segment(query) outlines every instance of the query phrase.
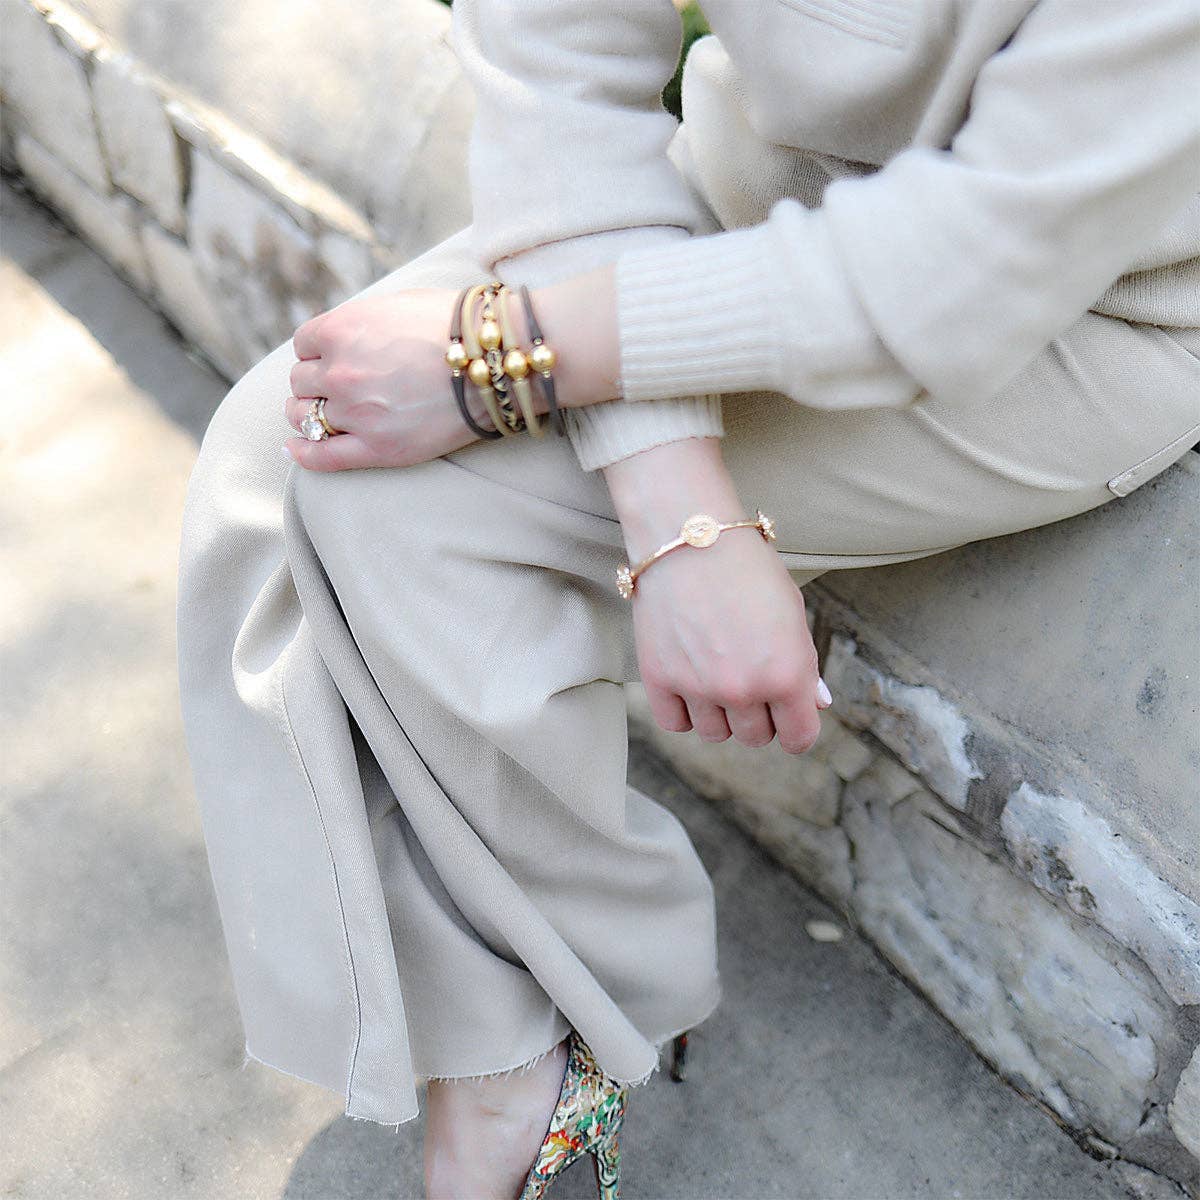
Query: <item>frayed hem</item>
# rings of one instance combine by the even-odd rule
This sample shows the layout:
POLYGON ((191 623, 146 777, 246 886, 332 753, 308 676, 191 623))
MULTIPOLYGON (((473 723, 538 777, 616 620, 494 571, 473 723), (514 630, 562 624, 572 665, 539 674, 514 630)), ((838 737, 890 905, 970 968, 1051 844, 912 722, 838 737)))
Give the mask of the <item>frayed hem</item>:
MULTIPOLYGON (((299 1080, 330 1091, 328 1085, 286 1069, 259 1057, 249 1050, 248 1045, 243 1044, 243 1058, 238 1070, 245 1070, 248 1064, 252 1061, 291 1078, 299 1080)), ((419 1109, 397 1122, 382 1121, 376 1118, 358 1115, 343 1109, 343 1116, 354 1120, 363 1121, 385 1128, 389 1128, 398 1133, 400 1127, 416 1119, 421 1115, 419 1109)))
POLYGON ((478 1082, 488 1079, 504 1078, 526 1073, 555 1051, 570 1034, 569 1030, 563 1034, 549 1047, 528 1060, 513 1066, 486 1073, 461 1075, 429 1075, 416 1073, 415 1078, 420 1085, 430 1082, 478 1082))

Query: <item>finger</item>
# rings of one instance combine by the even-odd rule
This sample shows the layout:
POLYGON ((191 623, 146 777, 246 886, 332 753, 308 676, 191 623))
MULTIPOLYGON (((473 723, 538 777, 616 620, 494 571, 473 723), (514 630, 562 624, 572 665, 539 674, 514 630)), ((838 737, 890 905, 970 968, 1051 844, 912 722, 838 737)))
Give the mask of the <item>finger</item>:
MULTIPOLYGON (((292 394, 285 399, 285 416, 289 424, 299 431, 302 427, 302 421, 311 406, 311 400, 298 398, 292 394)), ((330 425, 341 434, 350 432, 348 426, 342 423, 343 418, 338 417, 338 404, 327 399, 324 409, 325 418, 330 425)))
POLYGON ((319 326, 326 313, 319 313, 301 324, 296 330, 292 339, 294 352, 297 358, 302 360, 320 358, 319 326))
POLYGON ((295 363, 290 372, 290 384, 292 392, 295 396, 303 398, 313 398, 327 394, 325 387, 325 366, 323 360, 318 358, 295 363))
POLYGON ((353 434, 339 434, 319 441, 312 441, 302 438, 289 438, 283 444, 295 461, 305 469, 317 472, 367 468, 380 465, 371 446, 365 441, 353 434))
POLYGON ((725 706, 726 719, 733 736, 739 743, 756 748, 766 745, 774 739, 776 731, 768 706, 764 703, 737 707, 725 706))
POLYGON ((665 689, 647 684, 645 691, 652 715, 659 727, 666 731, 685 732, 692 728, 686 705, 682 697, 665 689))
POLYGON ((725 714, 725 710, 713 702, 703 699, 695 699, 685 697, 692 725, 702 741, 723 741, 728 739, 732 734, 725 714))
POLYGON ((807 752, 815 743, 820 733, 821 725, 815 702, 815 697, 812 687, 806 686, 786 697, 771 701, 769 706, 772 720, 776 730, 780 746, 788 753, 799 754, 807 752))

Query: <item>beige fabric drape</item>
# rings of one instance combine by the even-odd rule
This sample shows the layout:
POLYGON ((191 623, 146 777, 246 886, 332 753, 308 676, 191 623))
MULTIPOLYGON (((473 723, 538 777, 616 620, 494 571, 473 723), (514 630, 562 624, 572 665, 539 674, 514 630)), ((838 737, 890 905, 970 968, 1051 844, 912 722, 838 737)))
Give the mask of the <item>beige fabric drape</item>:
MULTIPOLYGON (((624 682, 637 678, 629 607, 612 584, 624 547, 601 473, 581 470, 565 438, 484 441, 415 468, 312 474, 286 462, 276 447, 292 432, 282 416, 293 352, 289 341, 266 357, 232 388, 209 427, 190 483, 182 532, 178 622, 181 701, 206 841, 249 1056, 344 1094, 348 1115, 394 1124, 415 1117, 420 1077, 502 1071, 542 1053, 575 1024, 612 1075, 638 1081, 655 1068, 658 1043, 702 1021, 720 1000, 711 884, 683 828, 658 803, 627 786, 624 682)), ((992 402, 833 413, 805 409, 774 392, 726 395, 724 451, 746 504, 777 518, 778 548, 801 583, 829 570, 898 561, 1081 513, 1142 482, 1200 440, 1200 359, 1162 330, 1088 313, 992 402)), ((462 231, 366 290, 460 285, 485 277, 462 231)))

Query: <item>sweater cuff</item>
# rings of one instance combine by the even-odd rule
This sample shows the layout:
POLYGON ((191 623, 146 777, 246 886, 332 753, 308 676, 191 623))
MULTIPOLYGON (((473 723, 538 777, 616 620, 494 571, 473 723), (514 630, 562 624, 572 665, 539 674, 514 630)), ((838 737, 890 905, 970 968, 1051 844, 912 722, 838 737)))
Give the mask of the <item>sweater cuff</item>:
POLYGON ((783 393, 797 402, 826 409, 910 404, 919 389, 880 339, 850 283, 822 212, 787 196, 776 202, 763 223, 668 243, 627 248, 616 258, 615 281, 620 342, 621 402, 627 405, 668 397, 763 390, 783 393))
POLYGON ((689 437, 722 437, 724 433, 721 396, 715 393, 700 396, 661 398, 634 405, 611 401, 575 408, 562 408, 567 434, 582 469, 588 471, 604 467, 651 447, 689 437))

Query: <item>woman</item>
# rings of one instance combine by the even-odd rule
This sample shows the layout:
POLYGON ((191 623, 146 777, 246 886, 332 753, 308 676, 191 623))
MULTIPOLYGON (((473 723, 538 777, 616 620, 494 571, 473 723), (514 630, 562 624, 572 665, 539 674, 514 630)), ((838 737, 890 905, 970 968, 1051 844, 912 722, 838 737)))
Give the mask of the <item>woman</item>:
POLYGON ((612 1195, 625 1090, 649 1077, 667 1040, 704 1020, 719 1002, 711 885, 681 825, 659 805, 627 786, 624 683, 640 678, 661 727, 803 754, 816 738, 823 696, 799 586, 828 570, 892 563, 1075 515, 1131 490, 1200 441, 1200 126, 1193 94, 1200 58, 1200 12, 1190 0, 1081 5, 1074 0, 707 0, 712 35, 691 47, 679 126, 658 99, 678 60, 681 23, 669 0, 455 0, 452 38, 478 107, 469 148, 473 224, 296 332, 233 387, 206 434, 185 511, 179 618, 181 693, 208 847, 250 1057, 345 1092, 348 1115, 397 1124, 417 1116, 416 1082, 427 1080, 426 1184, 432 1196, 530 1196, 556 1172, 546 1128, 606 1104, 594 1155, 612 1195), (507 286, 515 341, 529 351, 536 333, 516 296, 521 283, 557 362, 551 374, 566 436, 504 435, 455 405, 445 353, 460 290, 492 279, 507 286), (650 557, 696 513, 737 525, 711 542, 662 552, 622 596, 614 572, 650 557))

